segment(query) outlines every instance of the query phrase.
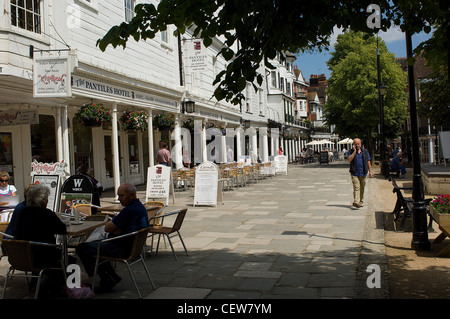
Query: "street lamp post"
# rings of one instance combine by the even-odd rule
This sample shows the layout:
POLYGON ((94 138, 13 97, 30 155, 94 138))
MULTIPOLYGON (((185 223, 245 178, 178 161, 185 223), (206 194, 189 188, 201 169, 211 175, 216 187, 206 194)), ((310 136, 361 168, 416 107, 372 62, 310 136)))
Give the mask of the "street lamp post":
POLYGON ((379 94, 380 119, 380 158, 382 165, 381 164, 382 171, 382 175, 387 175, 388 166, 385 157, 385 148, 384 127, 384 97, 386 93, 387 89, 385 85, 381 83, 378 88, 379 94))
POLYGON ((387 168, 387 164, 385 160, 385 154, 384 123, 384 103, 383 99, 387 89, 381 81, 381 73, 380 58, 380 54, 378 44, 378 34, 377 37, 377 48, 376 52, 377 56, 377 83, 379 102, 379 108, 380 126, 379 130, 380 136, 379 149, 380 153, 381 171, 381 175, 388 175, 387 168))
POLYGON ((416 105, 415 83, 414 74, 414 66, 408 62, 412 59, 412 46, 411 35, 409 31, 406 31, 406 49, 408 64, 408 85, 410 113, 412 144, 413 170, 413 198, 412 221, 413 234, 411 246, 414 250, 430 250, 430 243, 428 239, 427 218, 426 208, 424 198, 424 190, 421 171, 419 148, 419 144, 418 123, 416 105))

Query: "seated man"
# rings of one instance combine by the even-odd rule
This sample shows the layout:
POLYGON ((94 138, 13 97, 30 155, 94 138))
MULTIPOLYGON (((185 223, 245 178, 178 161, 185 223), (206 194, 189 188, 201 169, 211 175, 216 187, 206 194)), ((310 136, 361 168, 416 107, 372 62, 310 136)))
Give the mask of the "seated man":
MULTIPOLYGON (((124 207, 121 212, 105 225, 105 231, 109 233, 108 238, 134 232, 149 226, 147 210, 137 197, 135 185, 124 183, 118 189, 118 198, 120 202, 124 207)), ((129 237, 121 240, 109 242, 101 245, 100 251, 100 255, 121 258, 125 258, 129 256, 133 243, 133 238, 129 237)), ((83 244, 77 245, 76 252, 80 258, 89 277, 94 276, 95 260, 99 241, 81 243, 83 244)), ((121 279, 116 273, 108 261, 99 266, 97 273, 100 278, 100 288, 103 290, 111 290, 121 279)))
POLYGON ((404 177, 406 174, 406 169, 404 164, 405 160, 402 155, 402 153, 403 152, 399 151, 396 156, 395 155, 391 162, 391 171, 401 171, 401 177, 404 177))

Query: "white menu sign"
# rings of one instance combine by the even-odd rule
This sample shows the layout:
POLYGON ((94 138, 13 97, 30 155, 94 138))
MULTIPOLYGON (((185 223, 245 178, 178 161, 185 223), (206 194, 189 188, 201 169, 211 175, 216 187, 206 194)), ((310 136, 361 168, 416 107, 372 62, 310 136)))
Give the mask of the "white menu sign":
POLYGON ((157 165, 148 168, 147 180, 146 199, 147 202, 150 199, 159 199, 166 198, 166 205, 168 205, 168 200, 170 191, 171 175, 171 168, 167 166, 163 165, 157 165))
POLYGON ((197 167, 195 174, 194 206, 197 205, 217 205, 218 185, 218 169, 217 165, 211 162, 204 162, 197 167))
POLYGON ((47 208, 51 210, 56 212, 58 208, 57 206, 58 204, 59 198, 60 180, 61 176, 59 175, 42 175, 34 174, 32 177, 32 184, 40 184, 46 186, 50 189, 50 193, 48 199, 47 208))
POLYGON ((279 156, 275 156, 274 160, 276 165, 276 172, 285 172, 286 176, 287 174, 287 157, 284 155, 277 155, 279 156))

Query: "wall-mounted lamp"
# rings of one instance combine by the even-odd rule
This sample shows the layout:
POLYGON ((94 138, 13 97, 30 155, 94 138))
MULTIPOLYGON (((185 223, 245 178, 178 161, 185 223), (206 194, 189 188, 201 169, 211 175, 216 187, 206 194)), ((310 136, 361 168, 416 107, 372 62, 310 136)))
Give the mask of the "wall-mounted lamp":
POLYGON ((195 111, 195 103, 196 102, 188 100, 190 101, 186 101, 182 102, 183 109, 183 113, 194 113, 195 111))

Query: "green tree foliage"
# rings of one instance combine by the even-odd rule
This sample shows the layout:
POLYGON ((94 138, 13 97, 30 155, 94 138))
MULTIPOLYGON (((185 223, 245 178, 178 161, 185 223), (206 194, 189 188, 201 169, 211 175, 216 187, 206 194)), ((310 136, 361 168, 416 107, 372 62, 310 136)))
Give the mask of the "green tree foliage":
POLYGON ((448 71, 443 67, 440 72, 436 72, 426 81, 420 84, 421 99, 418 105, 418 114, 422 117, 430 119, 431 124, 437 126, 450 125, 450 96, 448 71))
MULTIPOLYGON (((360 32, 349 32, 339 35, 331 58, 327 63, 332 72, 331 76, 328 82, 328 89, 327 93, 329 98, 324 108, 324 116, 328 125, 336 125, 336 133, 343 136, 359 137, 366 141, 365 145, 372 151, 372 139, 378 135, 379 109, 377 82, 377 59, 376 55, 377 39, 373 36, 368 37, 360 32)), ((406 81, 406 74, 396 62, 394 54, 389 53, 384 42, 380 40, 379 43, 381 74, 381 80, 387 88, 387 92, 384 98, 384 132, 385 138, 394 138, 400 134, 402 125, 407 117, 407 95, 405 91, 406 81)))
MULTIPOLYGON (((367 27, 367 19, 371 13, 365 11, 374 0, 317 0, 313 1, 293 0, 161 0, 157 6, 150 4, 138 4, 135 9, 135 17, 129 22, 112 27, 104 37, 97 42, 101 50, 105 50, 108 45, 125 47, 130 36, 136 41, 154 38, 158 32, 166 30, 168 25, 173 25, 177 28, 176 34, 184 34, 188 29, 191 36, 201 38, 206 46, 211 45, 214 36, 225 40, 220 53, 229 63, 224 71, 218 74, 214 84, 218 84, 213 96, 220 100, 226 100, 236 104, 241 102, 244 97, 241 92, 246 87, 246 82, 262 84, 264 74, 258 73, 258 68, 263 62, 270 66, 267 61, 275 57, 278 52, 290 52, 294 53, 314 49, 321 51, 329 46, 329 39, 335 26, 369 33, 378 31, 367 27)), ((415 33, 422 30, 430 31, 432 26, 441 25, 448 27, 448 0, 378 0, 378 4, 387 18, 382 19, 381 26, 384 31, 394 23, 415 33)))

